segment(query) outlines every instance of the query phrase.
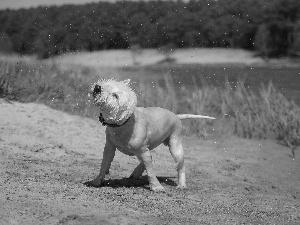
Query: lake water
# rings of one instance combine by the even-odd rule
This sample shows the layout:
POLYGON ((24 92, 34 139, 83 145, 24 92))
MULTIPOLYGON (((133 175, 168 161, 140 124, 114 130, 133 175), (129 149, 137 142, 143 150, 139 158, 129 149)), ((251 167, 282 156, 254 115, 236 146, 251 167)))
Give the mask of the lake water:
POLYGON ((294 101, 300 106, 300 69, 284 68, 279 69, 277 68, 233 66, 218 66, 186 65, 173 65, 169 66, 165 66, 136 68, 122 68, 123 75, 135 80, 143 79, 148 82, 152 82, 156 79, 163 83, 164 78, 164 74, 168 73, 171 75, 175 85, 179 87, 182 86, 192 89, 194 85, 192 80, 196 80, 198 85, 213 85, 217 87, 224 87, 225 77, 234 85, 237 79, 242 78, 246 78, 245 86, 251 90, 256 91, 260 88, 262 83, 267 85, 270 80, 271 80, 276 88, 289 99, 294 101))

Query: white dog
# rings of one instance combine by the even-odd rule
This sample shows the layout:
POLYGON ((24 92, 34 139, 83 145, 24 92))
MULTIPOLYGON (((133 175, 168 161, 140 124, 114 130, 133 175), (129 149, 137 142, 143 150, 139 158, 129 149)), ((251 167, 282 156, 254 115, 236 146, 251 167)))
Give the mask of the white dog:
POLYGON ((150 151, 162 143, 168 146, 173 157, 177 164, 178 180, 178 188, 186 188, 186 181, 184 161, 184 152, 182 144, 182 124, 180 119, 193 118, 202 118, 215 119, 212 117, 186 114, 182 115, 176 115, 168 110, 156 107, 142 108, 144 107, 136 107, 137 103, 137 98, 135 92, 129 87, 129 80, 120 82, 112 79, 108 80, 100 80, 93 85, 90 95, 94 104, 100 108, 100 114, 99 119, 102 124, 106 126, 106 142, 103 154, 103 158, 99 175, 90 184, 94 186, 100 186, 109 170, 112 161, 115 155, 116 149, 127 155, 131 156, 135 155, 141 163, 135 168, 130 177, 136 179, 142 176, 145 169, 147 173, 149 181, 150 189, 154 191, 161 191, 164 189, 157 179, 153 171, 152 158, 150 151))

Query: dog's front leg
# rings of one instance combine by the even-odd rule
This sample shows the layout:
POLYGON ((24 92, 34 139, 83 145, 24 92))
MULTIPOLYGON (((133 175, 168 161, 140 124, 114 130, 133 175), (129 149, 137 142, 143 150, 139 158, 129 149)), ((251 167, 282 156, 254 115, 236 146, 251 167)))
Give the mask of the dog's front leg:
POLYGON ((140 162, 140 164, 136 167, 132 173, 129 178, 136 179, 140 178, 145 170, 145 166, 143 162, 138 158, 138 159, 140 162))
POLYGON ((90 183, 95 187, 100 186, 104 179, 106 174, 108 174, 111 163, 112 162, 115 155, 116 148, 111 141, 107 138, 106 139, 106 143, 104 148, 103 157, 102 161, 99 175, 90 183))
POLYGON ((154 173, 153 169, 152 158, 150 151, 148 149, 146 150, 145 150, 140 154, 137 156, 144 164, 147 172, 150 188, 153 191, 163 191, 164 189, 162 185, 159 182, 157 178, 154 173))

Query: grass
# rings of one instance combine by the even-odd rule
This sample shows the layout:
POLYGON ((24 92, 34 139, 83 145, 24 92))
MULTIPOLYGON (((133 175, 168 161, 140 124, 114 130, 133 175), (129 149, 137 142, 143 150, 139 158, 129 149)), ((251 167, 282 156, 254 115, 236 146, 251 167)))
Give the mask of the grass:
MULTIPOLYGON (((206 85, 198 86, 194 76, 194 87, 190 90, 183 87, 175 89, 171 75, 167 73, 164 76, 164 82, 158 82, 150 83, 142 78, 133 86, 138 94, 139 92, 139 106, 157 106, 166 108, 176 113, 185 113, 209 115, 217 117, 221 121, 231 120, 233 124, 233 130, 236 135, 246 138, 272 138, 277 140, 281 143, 292 148, 294 155, 294 149, 300 145, 300 109, 296 104, 286 99, 274 86, 271 82, 267 85, 261 85, 258 93, 252 91, 245 87, 245 80, 240 78, 234 86, 226 80, 223 87, 217 87, 206 85)), ((33 63, 22 61, 12 61, 0 59, 0 96, 8 100, 14 100, 24 102, 40 102, 60 110, 79 115, 97 118, 98 110, 89 103, 87 96, 90 85, 98 79, 96 72, 86 67, 78 67, 71 69, 61 69, 54 63, 50 63, 36 61, 33 63)), ((207 136, 207 130, 214 122, 209 120, 190 120, 185 123, 187 132, 207 136)), ((106 70, 102 77, 111 77, 114 72, 106 70)))
POLYGON ((15 100, 23 102, 39 102, 44 103, 54 108, 72 113, 86 116, 90 116, 88 110, 89 106, 87 102, 86 94, 89 86, 92 81, 92 77, 84 76, 84 68, 80 70, 78 69, 65 71, 61 71, 55 64, 49 65, 45 63, 33 64, 21 61, 17 62, 18 63, 7 61, 0 61, 0 96, 10 100, 15 100))
POLYGON ((234 116, 234 130, 237 135, 246 138, 266 138, 270 137, 274 138, 283 144, 292 148, 294 153, 295 147, 300 145, 300 108, 293 102, 289 101, 279 92, 276 89, 271 81, 267 86, 261 85, 258 95, 244 87, 244 80, 238 80, 235 90, 232 89, 228 82, 226 82, 224 91, 222 95, 222 112, 234 116))

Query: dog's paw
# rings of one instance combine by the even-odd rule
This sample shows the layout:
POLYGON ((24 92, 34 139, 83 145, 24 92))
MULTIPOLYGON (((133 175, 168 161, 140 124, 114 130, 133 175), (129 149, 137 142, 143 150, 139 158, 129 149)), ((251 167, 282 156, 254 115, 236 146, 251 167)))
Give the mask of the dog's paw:
POLYGON ((85 186, 90 187, 100 187, 101 185, 102 184, 94 180, 90 181, 88 181, 84 183, 85 186))
POLYGON ((188 189, 187 188, 187 186, 185 185, 177 185, 177 187, 176 188, 180 190, 188 189))
POLYGON ((159 185, 154 185, 156 186, 150 186, 150 190, 156 192, 164 192, 165 190, 163 186, 159 185))

